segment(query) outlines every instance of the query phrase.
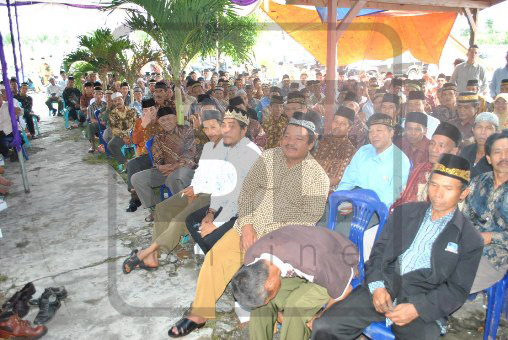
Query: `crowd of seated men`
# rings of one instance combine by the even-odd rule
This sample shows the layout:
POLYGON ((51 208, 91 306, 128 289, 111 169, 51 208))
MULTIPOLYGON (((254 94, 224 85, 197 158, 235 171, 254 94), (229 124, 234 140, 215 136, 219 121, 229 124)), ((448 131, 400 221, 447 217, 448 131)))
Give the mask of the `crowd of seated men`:
MULTIPOLYGON (((231 282, 237 302, 251 311, 249 334, 252 339, 272 339, 275 322, 281 323, 280 339, 355 339, 373 321, 385 321, 399 339, 434 339, 446 331, 446 318, 463 305, 469 294, 487 289, 504 277, 508 269, 508 129, 508 79, 492 79, 490 97, 485 95, 488 86, 483 68, 477 64, 478 46, 470 47, 467 60, 457 66, 453 74, 412 80, 387 74, 378 77, 339 75, 335 114, 331 127, 325 127, 324 79, 319 71, 311 81, 304 72, 296 82, 285 74, 279 83, 265 81, 258 70, 230 75, 226 71, 182 74, 179 86, 156 73, 137 80, 133 87, 115 78, 102 83, 93 75, 83 79, 83 93, 75 89, 69 76, 62 98, 74 122, 87 126, 91 154, 97 151, 97 138, 100 131, 110 154, 128 174, 128 189, 131 194, 127 212, 146 211, 146 222, 153 222, 152 243, 145 249, 134 249, 121 265, 125 275, 138 270, 157 270, 161 253, 173 251, 188 233, 205 255, 190 312, 169 328, 169 337, 184 337, 216 317, 216 303, 231 282), (350 203, 339 205, 335 232, 321 226, 328 220, 329 196, 338 191, 350 191, 359 189, 371 189, 390 214, 365 263, 365 278, 360 287, 353 289, 351 280, 358 275, 358 248, 348 239, 354 212, 350 203), (175 92, 182 92, 184 125, 178 125, 175 92), (172 194, 162 201, 155 188, 167 186, 172 194), (130 159, 122 149, 135 144, 137 153, 130 159)), ((376 214, 368 224, 371 229, 380 223, 376 214)))
MULTIPOLYGON (((236 300, 251 312, 249 332, 251 339, 272 339, 275 322, 280 322, 282 339, 355 339, 370 322, 386 320, 397 338, 435 339, 446 330, 446 319, 465 302, 469 294, 492 286, 504 276, 508 268, 507 225, 508 131, 503 131, 506 121, 507 80, 502 80, 491 104, 480 92, 480 79, 469 79, 464 89, 444 75, 414 81, 403 77, 340 79, 336 111, 330 131, 324 132, 324 100, 322 79, 308 80, 304 74, 297 83, 285 75, 279 84, 263 83, 258 74, 241 74, 230 80, 226 72, 212 73, 200 78, 193 71, 181 85, 185 125, 177 125, 174 83, 160 79, 149 79, 144 89, 138 87, 133 93, 141 108, 130 112, 125 100, 128 94, 115 90, 104 106, 103 128, 113 136, 108 143, 112 156, 125 166, 129 179, 128 188, 132 195, 127 211, 134 212, 141 207, 148 209, 147 221, 154 221, 152 242, 146 249, 135 249, 123 263, 123 273, 158 269, 160 254, 177 248, 183 235, 190 234, 204 254, 191 311, 168 329, 170 337, 183 337, 216 317, 215 304, 231 281, 236 300), (351 204, 340 205, 336 231, 315 226, 327 220, 328 198, 334 191, 371 189, 391 213, 365 264, 365 281, 353 291, 350 280, 358 274, 358 250, 348 238, 353 214, 351 204), (123 145, 137 144, 137 157, 127 160, 119 150, 123 145), (163 201, 153 189, 165 184, 173 195, 163 201)), ((368 227, 380 223, 375 214, 368 227)))

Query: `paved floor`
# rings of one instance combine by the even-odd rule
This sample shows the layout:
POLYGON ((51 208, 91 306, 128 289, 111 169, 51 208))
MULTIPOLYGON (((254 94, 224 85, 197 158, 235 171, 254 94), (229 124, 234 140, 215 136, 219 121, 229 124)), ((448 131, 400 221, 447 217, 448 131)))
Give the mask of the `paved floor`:
MULTIPOLYGON (((42 138, 35 140, 29 152, 31 158, 27 163, 31 192, 24 194, 18 163, 6 162, 7 177, 13 180, 14 184, 6 200, 10 208, 0 213, 0 226, 3 236, 0 240, 0 303, 30 280, 35 283, 38 297, 46 287, 65 286, 70 294, 54 318, 47 324, 49 331, 45 339, 166 339, 169 326, 176 321, 191 304, 200 261, 191 254, 191 246, 187 245, 163 260, 164 265, 157 271, 152 273, 137 271, 125 276, 120 269, 123 259, 132 249, 149 244, 152 227, 144 221, 145 211, 139 210, 135 213, 126 213, 125 208, 129 198, 124 180, 107 164, 86 162, 88 144, 82 136, 80 130, 64 130, 62 117, 48 117, 41 97, 35 96, 37 112, 44 112, 41 124, 42 138)), ((219 319, 186 339, 247 339, 246 330, 239 329, 237 320, 232 310, 232 299, 227 293, 220 302, 219 319)), ((457 325, 447 339, 477 339, 481 331, 482 310, 480 298, 459 314, 457 325)), ((37 311, 34 307, 26 319, 33 320, 37 311)))

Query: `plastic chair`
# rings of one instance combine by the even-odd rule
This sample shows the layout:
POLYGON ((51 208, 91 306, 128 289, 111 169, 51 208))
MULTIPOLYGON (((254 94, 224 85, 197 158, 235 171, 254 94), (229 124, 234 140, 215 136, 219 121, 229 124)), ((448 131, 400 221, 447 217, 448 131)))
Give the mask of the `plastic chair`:
MULTIPOLYGON (((121 151, 124 157, 126 157, 126 154, 127 150, 133 150, 134 155, 136 154, 137 150, 136 144, 132 143, 134 144, 127 145, 125 144, 121 147, 121 151)), ((132 138, 132 130, 130 133, 130 137, 132 138)))
MULTIPOLYGON (((379 219, 379 226, 375 238, 378 238, 385 224, 388 217, 388 210, 385 204, 380 201, 377 195, 374 191, 365 189, 359 189, 348 191, 338 191, 333 193, 329 198, 329 212, 328 229, 335 230, 338 206, 343 202, 350 202, 353 206, 353 216, 349 238, 357 247, 360 255, 359 268, 359 273, 360 277, 355 277, 351 283, 354 289, 360 285, 363 281, 365 276, 364 265, 364 255, 363 242, 364 234, 373 215, 376 213, 379 219)), ((371 339, 378 340, 394 340, 395 338, 391 331, 391 327, 386 327, 385 322, 375 322, 366 327, 362 333, 371 339)))
POLYGON ((37 118, 34 116, 32 117, 34 124, 34 126, 36 131, 36 135, 41 135, 41 134, 37 118))
MULTIPOLYGON (((169 188, 164 184, 163 183, 160 187, 160 195, 161 201, 165 201, 164 200, 171 197, 173 195, 172 194, 169 188), (165 195, 167 192, 167 197, 165 197, 165 195)), ((150 160, 153 166, 153 157, 151 149, 153 144, 154 138, 155 137, 151 137, 146 143, 146 147, 150 160)))
POLYGON ((508 285, 508 274, 506 274, 503 279, 497 282, 496 284, 485 290, 487 294, 488 298, 488 305, 486 315, 484 335, 484 340, 489 340, 489 335, 491 339, 496 339, 500 318, 504 307, 504 311, 505 317, 508 317, 508 295, 506 292, 508 285))
POLYGON ((99 143, 103 145, 105 152, 107 157, 111 156, 110 155, 107 145, 107 144, 103 138, 103 134, 104 132, 102 129, 99 118, 100 110, 96 110, 94 113, 94 115, 98 123, 98 127, 99 133, 98 132, 99 138, 99 143))
POLYGON ((25 148, 31 148, 31 144, 24 129, 20 129, 22 130, 20 132, 25 144, 23 144, 27 147, 25 148))

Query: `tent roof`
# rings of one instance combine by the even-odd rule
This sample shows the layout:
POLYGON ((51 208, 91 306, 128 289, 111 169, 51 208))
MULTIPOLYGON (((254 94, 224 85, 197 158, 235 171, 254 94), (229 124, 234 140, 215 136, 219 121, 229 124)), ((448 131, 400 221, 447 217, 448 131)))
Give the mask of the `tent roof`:
MULTIPOLYGON (((386 10, 435 11, 441 12, 445 11, 460 12, 464 8, 469 8, 484 9, 504 1, 505 0, 376 0, 372 1, 368 1, 363 8, 368 9, 386 10)), ((285 0, 286 5, 303 5, 321 7, 327 7, 327 0, 285 0)), ((337 0, 339 8, 351 8, 355 1, 349 0, 337 0)))

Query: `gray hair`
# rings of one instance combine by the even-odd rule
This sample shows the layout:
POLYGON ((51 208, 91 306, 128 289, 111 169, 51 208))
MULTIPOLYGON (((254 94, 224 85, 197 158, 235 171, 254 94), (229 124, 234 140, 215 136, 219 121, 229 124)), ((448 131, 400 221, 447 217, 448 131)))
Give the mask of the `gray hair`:
POLYGON ((246 266, 244 266, 236 273, 231 282, 234 296, 239 304, 246 309, 254 309, 265 305, 269 293, 265 288, 265 284, 269 274, 269 268, 264 260, 259 260, 253 264, 246 266))

